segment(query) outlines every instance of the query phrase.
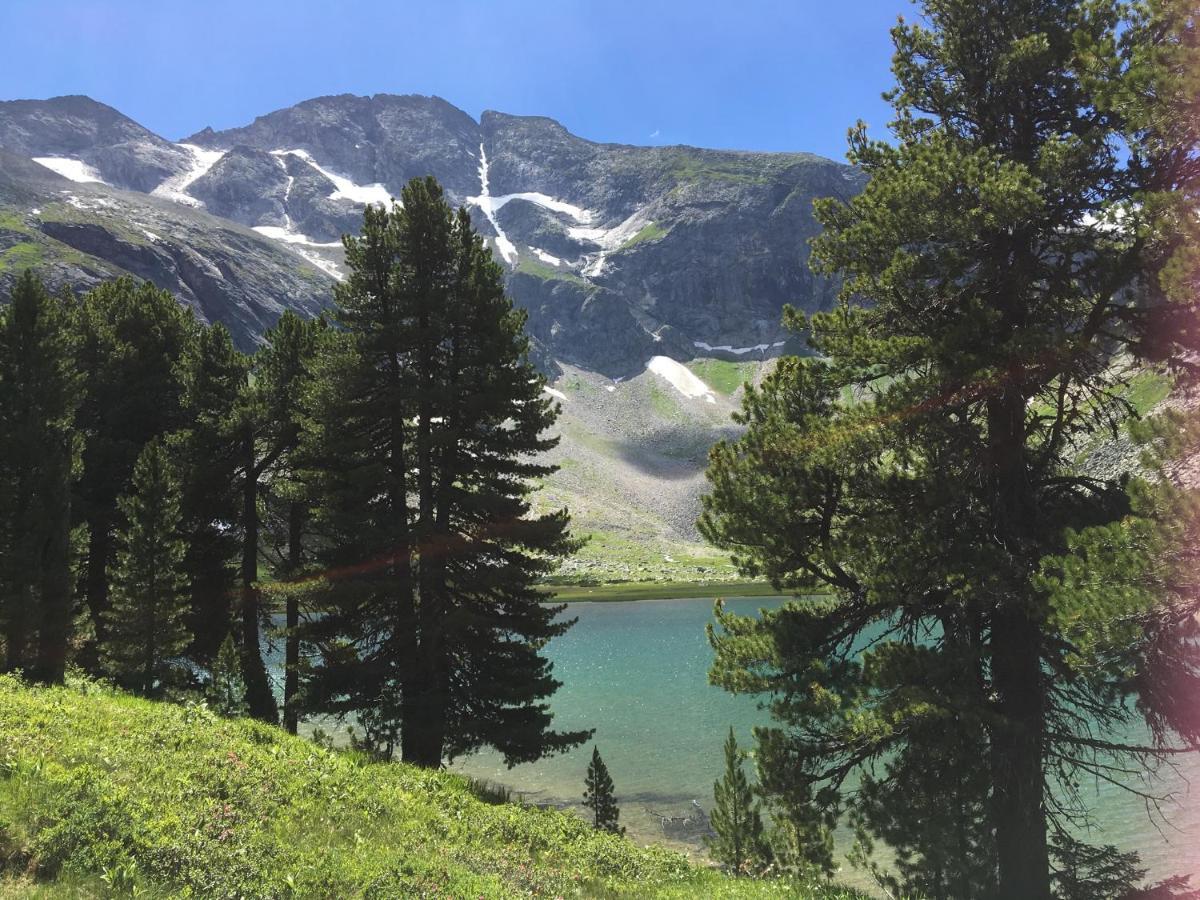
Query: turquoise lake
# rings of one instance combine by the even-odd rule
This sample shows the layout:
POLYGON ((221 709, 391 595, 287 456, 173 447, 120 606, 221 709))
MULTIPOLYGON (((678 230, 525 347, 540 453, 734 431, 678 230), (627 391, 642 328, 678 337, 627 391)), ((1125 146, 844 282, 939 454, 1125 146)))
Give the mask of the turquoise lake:
MULTIPOLYGON (((730 695, 708 684, 707 673, 713 656, 704 629, 712 617, 713 601, 704 599, 572 602, 565 615, 578 617, 576 626, 546 647, 562 686, 552 701, 556 726, 564 730, 595 728, 595 740, 614 780, 623 823, 633 839, 645 842, 661 841, 687 850, 699 850, 699 843, 666 839, 658 815, 686 817, 696 800, 706 811, 711 808, 713 783, 723 766, 721 746, 731 725, 742 744, 748 743, 752 727, 768 720, 753 698, 730 695)), ((1148 817, 1144 801, 1108 784, 1082 784, 1079 789, 1095 813, 1090 841, 1139 850, 1152 878, 1200 870, 1200 797, 1188 794, 1190 781, 1200 794, 1200 761, 1190 756, 1177 772, 1163 772, 1140 787, 1176 794, 1177 801, 1163 805, 1163 816, 1148 817)), ((505 785, 530 803, 578 807, 591 742, 569 753, 507 770, 497 754, 485 752, 455 762, 452 769, 505 785)), ((730 609, 743 615, 778 606, 783 600, 759 597, 727 600, 730 609)), ((852 883, 861 881, 845 862, 840 878, 852 883)), ((847 844, 839 839, 839 856, 847 844)))

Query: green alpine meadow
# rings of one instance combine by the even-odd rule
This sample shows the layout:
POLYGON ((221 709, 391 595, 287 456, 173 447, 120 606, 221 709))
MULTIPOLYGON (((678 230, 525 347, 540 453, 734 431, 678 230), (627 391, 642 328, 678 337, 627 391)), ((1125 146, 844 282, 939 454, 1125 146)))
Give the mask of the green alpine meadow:
POLYGON ((136 4, 130 0, 58 0, 0 8, 8 66, 0 96, 0 898, 792 898, 816 900, 1200 900, 1200 367, 1200 10, 1189 0, 852 0, 847 4, 442 2, 136 4))

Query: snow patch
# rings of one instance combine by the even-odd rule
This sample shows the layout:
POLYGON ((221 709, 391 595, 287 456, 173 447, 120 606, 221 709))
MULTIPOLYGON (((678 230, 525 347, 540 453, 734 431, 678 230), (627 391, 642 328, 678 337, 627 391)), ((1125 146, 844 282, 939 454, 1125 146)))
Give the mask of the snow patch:
POLYGON ((556 266, 561 265, 562 261, 561 259, 543 250, 536 248, 531 248, 534 255, 543 262, 556 266))
POLYGON ((343 246, 340 241, 326 242, 318 242, 305 235, 286 228, 275 226, 256 226, 252 229, 265 236, 291 244, 299 244, 317 248, 334 248, 343 246))
POLYGON ((338 242, 317 242, 306 236, 287 228, 276 226, 256 226, 252 229, 262 235, 289 245, 289 248, 316 267, 340 281, 345 277, 335 262, 322 255, 319 250, 343 246, 338 242))
POLYGON ((67 195, 66 202, 70 205, 81 210, 97 210, 105 208, 114 208, 118 205, 108 198, 98 197, 81 198, 67 191, 60 192, 67 195))
POLYGON ((784 346, 785 342, 780 341, 769 344, 763 343, 748 347, 735 348, 730 345, 711 345, 702 341, 693 341, 693 346, 706 351, 720 351, 738 355, 742 355, 753 352, 764 352, 771 349, 784 346))
POLYGON ((616 389, 615 385, 605 385, 605 390, 610 393, 615 393, 616 389))
POLYGON ((479 173, 481 185, 481 194, 476 197, 467 198, 467 202, 473 203, 479 207, 493 227, 496 233, 495 240, 496 246, 502 257, 509 266, 513 266, 518 254, 515 246, 502 229, 495 215, 495 211, 500 207, 495 206, 489 192, 488 164, 484 145, 480 143, 480 154, 479 173))
POLYGON ((564 393, 548 386, 543 386, 543 391, 561 401, 566 402, 568 399, 564 393))
POLYGON ((80 183, 98 183, 107 184, 95 169, 80 160, 61 157, 34 157, 33 161, 72 181, 80 183))
POLYGON ((468 198, 468 202, 474 202, 482 208, 485 204, 491 208, 492 212, 496 212, 512 200, 523 200, 556 212, 567 214, 580 223, 591 223, 594 219, 595 213, 575 205, 549 196, 540 192, 521 192, 493 197, 489 194, 485 192, 478 197, 468 198))
POLYGON ((160 236, 149 230, 145 228, 142 228, 142 233, 152 242, 156 243, 162 240, 160 236))
POLYGON ((607 229, 591 227, 573 227, 568 229, 569 236, 575 240, 593 243, 599 247, 599 252, 589 260, 582 270, 582 274, 588 277, 598 277, 604 270, 608 256, 639 232, 650 221, 644 216, 642 211, 638 210, 616 226, 607 229))
POLYGON ((190 185, 204 175, 225 155, 224 151, 206 149, 194 144, 181 143, 176 145, 191 155, 192 161, 188 169, 169 177, 152 190, 150 194, 167 198, 194 207, 203 208, 203 203, 187 194, 187 190, 190 185))
POLYGON ((700 379, 682 364, 666 356, 653 356, 647 364, 647 370, 659 376, 667 381, 682 395, 690 399, 697 399, 702 398, 709 403, 716 403, 714 392, 700 379))
POLYGON ((386 206, 393 200, 385 185, 378 182, 368 185, 359 185, 344 176, 338 175, 318 164, 307 151, 300 149, 294 150, 276 150, 270 151, 275 157, 294 156, 303 161, 334 184, 335 190, 329 195, 329 199, 347 199, 363 205, 373 204, 386 206))

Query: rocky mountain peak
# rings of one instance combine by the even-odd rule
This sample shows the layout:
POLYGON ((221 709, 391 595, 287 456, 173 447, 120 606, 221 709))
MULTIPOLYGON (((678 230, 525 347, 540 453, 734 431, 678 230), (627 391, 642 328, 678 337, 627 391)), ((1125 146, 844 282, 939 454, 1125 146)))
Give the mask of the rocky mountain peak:
POLYGON ((440 97, 389 94, 320 96, 258 117, 244 126, 222 130, 207 127, 178 143, 166 141, 110 107, 84 97, 0 103, 0 148, 33 160, 73 182, 134 190, 254 230, 306 266, 336 276, 344 275, 340 235, 357 230, 365 204, 390 202, 413 176, 436 176, 453 203, 465 205, 508 272, 509 291, 530 312, 529 323, 542 362, 550 370, 560 361, 614 377, 641 372, 651 356, 757 358, 779 353, 787 339, 779 324, 781 307, 790 302, 809 310, 827 308, 835 292, 807 269, 807 239, 816 233, 812 199, 855 192, 862 177, 849 167, 808 154, 759 153, 597 143, 573 134, 553 118, 485 111, 478 121, 440 97))

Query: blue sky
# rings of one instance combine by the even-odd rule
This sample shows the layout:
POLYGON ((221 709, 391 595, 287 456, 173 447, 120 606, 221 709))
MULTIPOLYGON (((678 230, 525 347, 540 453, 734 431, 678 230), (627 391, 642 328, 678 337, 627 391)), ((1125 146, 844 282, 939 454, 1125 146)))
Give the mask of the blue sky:
POLYGON ((484 109, 553 116, 579 135, 595 140, 762 150, 805 150, 839 158, 844 154, 846 128, 861 117, 882 137, 889 113, 879 94, 889 86, 890 28, 899 14, 913 15, 908 0, 779 0, 639 0, 420 0, 2 0, 0 31, 5 37, 0 63, 0 99, 83 93, 108 103, 162 135, 175 140, 208 125, 221 129, 313 96, 345 92, 438 94, 476 117, 484 109))

